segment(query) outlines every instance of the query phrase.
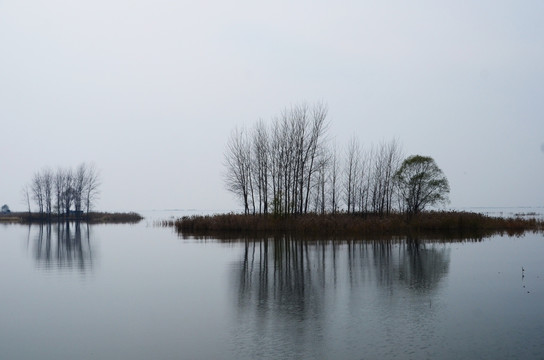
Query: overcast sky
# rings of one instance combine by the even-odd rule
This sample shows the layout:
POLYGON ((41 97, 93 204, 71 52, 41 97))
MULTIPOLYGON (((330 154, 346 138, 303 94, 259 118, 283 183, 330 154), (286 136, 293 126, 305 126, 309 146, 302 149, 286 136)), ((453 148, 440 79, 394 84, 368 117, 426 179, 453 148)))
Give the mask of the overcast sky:
POLYGON ((329 136, 341 147, 354 134, 366 145, 398 137, 406 153, 432 156, 451 182, 450 207, 485 206, 544 206, 544 1, 273 1, 182 1, 104 0, 84 1, 59 0, 37 1, 0 0, 0 204, 23 210, 20 190, 40 168, 74 167, 81 162, 94 162, 103 175, 99 210, 139 210, 183 208, 230 210, 240 206, 223 187, 223 151, 230 132, 236 125, 250 125, 260 118, 268 120, 293 103, 324 101, 329 108, 329 136))

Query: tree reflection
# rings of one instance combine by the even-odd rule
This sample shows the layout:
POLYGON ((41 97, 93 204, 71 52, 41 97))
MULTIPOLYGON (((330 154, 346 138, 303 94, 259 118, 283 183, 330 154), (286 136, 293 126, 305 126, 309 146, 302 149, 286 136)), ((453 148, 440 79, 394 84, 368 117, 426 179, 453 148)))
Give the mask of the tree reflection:
POLYGON ((247 301, 256 303, 262 310, 271 305, 278 307, 280 311, 295 316, 305 316, 306 302, 311 299, 315 301, 319 293, 315 291, 314 277, 311 268, 312 260, 308 256, 308 244, 304 241, 294 241, 289 237, 275 237, 259 241, 245 242, 244 253, 238 277, 239 281, 239 300, 243 303, 247 301))
POLYGON ((449 249, 442 247, 427 247, 425 242, 421 242, 419 239, 409 237, 404 244, 404 249, 401 253, 398 266, 399 280, 409 286, 409 288, 420 291, 428 291, 434 289, 449 269, 449 249))
POLYGON ((298 316, 305 316, 308 312, 319 313, 324 293, 334 288, 339 281, 348 283, 350 288, 358 288, 372 286, 376 288, 398 287, 414 290, 414 294, 432 292, 449 270, 449 249, 439 243, 427 242, 412 238, 393 240, 365 241, 311 241, 284 235, 245 242, 243 255, 239 265, 234 268, 239 273, 236 277, 240 306, 254 304, 258 307, 273 307, 285 312, 293 311, 298 316))
POLYGON ((257 358, 266 352, 269 345, 275 341, 289 343, 290 348, 283 350, 290 355, 309 348, 315 349, 315 357, 320 357, 320 344, 326 342, 326 337, 331 335, 330 324, 344 324, 347 328, 371 330, 372 319, 390 319, 390 313, 402 309, 411 312, 413 308, 404 308, 402 304, 420 304, 425 311, 437 311, 434 306, 429 308, 430 301, 435 304, 440 282, 449 272, 450 254, 449 247, 435 241, 431 242, 410 238, 373 241, 339 241, 302 239, 286 235, 282 235, 253 240, 244 240, 242 257, 233 269, 233 287, 236 291, 237 314, 239 327, 233 339, 243 344, 253 344, 251 349, 245 349, 257 358))
MULTIPOLYGON (((35 225, 36 230, 32 239, 32 252, 38 267, 46 269, 77 269, 83 273, 93 268, 93 253, 90 240, 91 236, 91 226, 87 224, 64 222, 58 223, 52 223, 35 225)), ((29 239, 31 236, 33 227, 29 226, 29 239)))

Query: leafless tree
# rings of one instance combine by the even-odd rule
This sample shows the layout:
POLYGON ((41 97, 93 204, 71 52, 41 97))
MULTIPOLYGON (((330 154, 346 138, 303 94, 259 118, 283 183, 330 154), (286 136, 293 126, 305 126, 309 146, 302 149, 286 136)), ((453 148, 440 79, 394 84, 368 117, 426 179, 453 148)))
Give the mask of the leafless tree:
POLYGON ((227 144, 227 148, 224 159, 226 168, 226 172, 224 178, 227 189, 237 195, 241 199, 244 206, 244 213, 250 214, 251 197, 253 196, 252 192, 251 177, 251 147, 244 129, 236 129, 232 132, 227 144))
POLYGON ((387 215, 391 212, 393 205, 393 200, 395 195, 395 181, 394 177, 401 165, 404 157, 401 145, 397 139, 394 139, 385 145, 385 175, 384 173, 385 181, 385 195, 384 193, 385 203, 384 211, 387 215))
POLYGON ((348 213, 355 211, 356 198, 357 194, 357 187, 359 178, 360 162, 360 147, 358 139, 354 137, 352 137, 346 150, 346 161, 344 171, 344 195, 348 213))
POLYGON ((38 207, 38 211, 41 216, 44 212, 44 202, 45 196, 44 187, 44 183, 42 175, 40 172, 36 172, 33 176, 31 183, 32 196, 38 207))
POLYGON ((316 171, 314 190, 314 212, 324 214, 327 209, 327 200, 328 198, 330 177, 328 173, 331 160, 331 156, 324 147, 317 158, 316 163, 316 171))
POLYGON ((74 181, 74 177, 72 169, 68 168, 69 169, 64 170, 63 185, 63 191, 61 197, 62 208, 64 212, 65 216, 69 216, 70 210, 73 203, 74 197, 73 185, 74 181))
POLYGON ((41 179, 42 177, 44 196, 44 201, 45 211, 48 217, 50 217, 52 213, 52 206, 53 188, 54 176, 52 170, 47 168, 42 171, 41 179))
POLYGON ((287 160, 288 142, 285 136, 287 132, 286 119, 284 118, 277 118, 272 122, 269 160, 270 158, 270 177, 272 181, 272 207, 275 215, 280 215, 284 213, 284 198, 287 194, 284 194, 284 184, 286 180, 285 172, 288 167, 287 160))
POLYGON ((30 214, 31 212, 31 188, 29 185, 25 185, 21 190, 21 194, 23 203, 27 206, 28 213, 30 214))
POLYGON ((62 168, 58 168, 54 175, 53 182, 54 186, 55 204, 55 208, 58 218, 60 218, 62 211, 63 207, 62 202, 62 198, 64 193, 64 189, 65 183, 64 178, 65 172, 62 168))
POLYGON ((80 216, 82 209, 83 203, 84 205, 83 198, 84 192, 87 185, 87 167, 85 163, 81 163, 77 168, 74 173, 73 177, 72 190, 72 194, 74 206, 75 211, 77 216, 80 216))
POLYGON ((257 211, 257 202, 259 213, 268 213, 271 209, 276 215, 304 213, 308 211, 312 197, 312 191, 316 183, 314 177, 318 170, 319 158, 323 152, 324 134, 327 127, 325 121, 328 109, 319 103, 311 107, 305 104, 293 106, 284 110, 272 123, 269 129, 261 119, 255 126, 249 135, 243 130, 236 130, 228 140, 225 156, 226 173, 225 177, 226 187, 241 198, 246 213, 257 211))
POLYGON ((253 151, 252 162, 253 169, 252 174, 254 178, 253 183, 255 183, 257 187, 258 200, 259 204, 259 213, 268 213, 269 162, 269 142, 266 125, 261 119, 256 124, 252 135, 252 147, 253 151))
POLYGON ((88 215, 94 206, 97 199, 100 193, 99 188, 101 184, 100 173, 97 169, 93 162, 92 164, 86 166, 86 179, 84 183, 83 193, 84 197, 85 205, 85 209, 88 215))
POLYGON ((371 177, 372 149, 369 151, 365 149, 361 149, 359 154, 360 154, 359 160, 358 173, 356 179, 356 184, 355 188, 356 196, 356 207, 358 211, 363 214, 367 214, 368 212, 371 177))
POLYGON ((371 197, 371 208, 373 213, 380 213, 380 207, 382 203, 383 195, 384 180, 383 175, 384 170, 383 168, 384 164, 383 159, 384 155, 383 148, 378 145, 378 147, 373 147, 372 156, 372 161, 370 170, 371 172, 371 183, 370 187, 371 197))
POLYGON ((330 204, 331 211, 334 215, 337 212, 339 207, 338 198, 339 190, 338 192, 339 178, 338 180, 340 168, 338 167, 340 166, 337 151, 336 144, 334 144, 330 153, 329 158, 329 172, 330 196, 330 204))
POLYGON ((394 139, 388 143, 382 142, 373 150, 373 160, 371 184, 371 199, 373 212, 382 216, 390 213, 393 205, 394 189, 394 183, 393 178, 395 173, 398 169, 402 160, 402 151, 398 141, 394 139))
POLYGON ((304 104, 298 106, 292 107, 289 112, 289 116, 290 134, 294 148, 292 165, 293 163, 290 182, 291 186, 290 189, 291 196, 290 213, 302 213, 302 209, 304 202, 303 195, 304 183, 304 168, 306 165, 307 157, 305 146, 308 117, 308 106, 304 104))
MULTIPOLYGON (((329 124, 325 123, 328 111, 327 108, 323 103, 317 103, 312 107, 311 112, 312 120, 311 118, 310 133, 306 147, 304 159, 305 160, 303 168, 306 185, 306 192, 305 197, 304 212, 307 213, 310 194, 310 189, 312 182, 312 178, 316 170, 315 165, 317 161, 321 161, 322 169, 324 171, 327 161, 325 157, 324 144, 325 140, 324 136, 329 124)), ((325 176, 323 172, 323 182, 325 178, 325 176)))
POLYGON ((225 156, 226 175, 225 176, 226 188, 239 197, 244 206, 245 213, 267 213, 272 210, 275 215, 303 214, 309 211, 335 213, 340 209, 342 200, 348 213, 359 212, 365 214, 371 212, 383 215, 392 211, 395 194, 393 176, 399 167, 402 158, 399 144, 396 140, 371 147, 365 152, 356 137, 352 138, 345 151, 345 159, 339 157, 335 147, 331 151, 328 147, 327 136, 327 107, 321 103, 310 106, 304 103, 285 108, 268 126, 260 119, 249 134, 244 130, 235 130, 228 141, 225 156))
POLYGON ((28 205, 30 210, 30 199, 35 201, 39 213, 48 217, 55 211, 59 220, 62 214, 69 216, 72 205, 78 214, 82 213, 84 206, 89 211, 93 205, 99 194, 100 178, 99 173, 93 163, 89 165, 82 163, 74 171, 70 168, 58 168, 54 173, 51 169, 47 168, 37 172, 33 176, 30 185, 24 187, 22 191, 23 199, 28 205))
POLYGON ((272 181, 272 189, 273 211, 275 215, 284 215, 292 212, 294 202, 292 201, 293 195, 292 191, 293 185, 294 160, 295 156, 294 151, 294 139, 295 137, 291 131, 292 127, 289 118, 289 112, 285 109, 280 116, 273 121, 271 130, 270 153, 270 177, 272 181))

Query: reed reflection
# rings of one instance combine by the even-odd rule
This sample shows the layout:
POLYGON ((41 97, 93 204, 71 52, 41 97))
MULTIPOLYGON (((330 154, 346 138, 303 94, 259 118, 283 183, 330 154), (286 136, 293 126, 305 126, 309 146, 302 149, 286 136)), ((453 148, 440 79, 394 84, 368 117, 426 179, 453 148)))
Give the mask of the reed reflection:
POLYGON ((93 269, 93 262, 95 254, 91 245, 91 226, 87 224, 82 224, 78 222, 60 222, 58 223, 51 223, 29 226, 29 230, 28 234, 31 245, 31 251, 38 267, 45 269, 55 269, 78 270, 81 272, 86 272, 93 269))
POLYGON ((425 243, 416 238, 408 238, 403 245, 404 249, 399 254, 400 261, 398 266, 399 280, 411 289, 424 292, 431 291, 436 288, 449 269, 450 249, 442 246, 434 246, 430 247, 425 243))

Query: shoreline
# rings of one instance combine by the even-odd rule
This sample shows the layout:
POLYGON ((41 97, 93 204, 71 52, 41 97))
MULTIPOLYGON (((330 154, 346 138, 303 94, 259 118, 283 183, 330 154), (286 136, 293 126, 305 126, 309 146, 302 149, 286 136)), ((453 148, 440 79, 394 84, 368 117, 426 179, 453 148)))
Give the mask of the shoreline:
POLYGON ((145 218, 136 212, 121 213, 97 212, 84 213, 79 215, 61 216, 59 217, 55 214, 48 215, 44 214, 23 212, 14 212, 12 213, 0 215, 0 224, 34 224, 32 223, 42 224, 58 222, 82 222, 92 224, 111 224, 134 223, 138 223, 145 218))

